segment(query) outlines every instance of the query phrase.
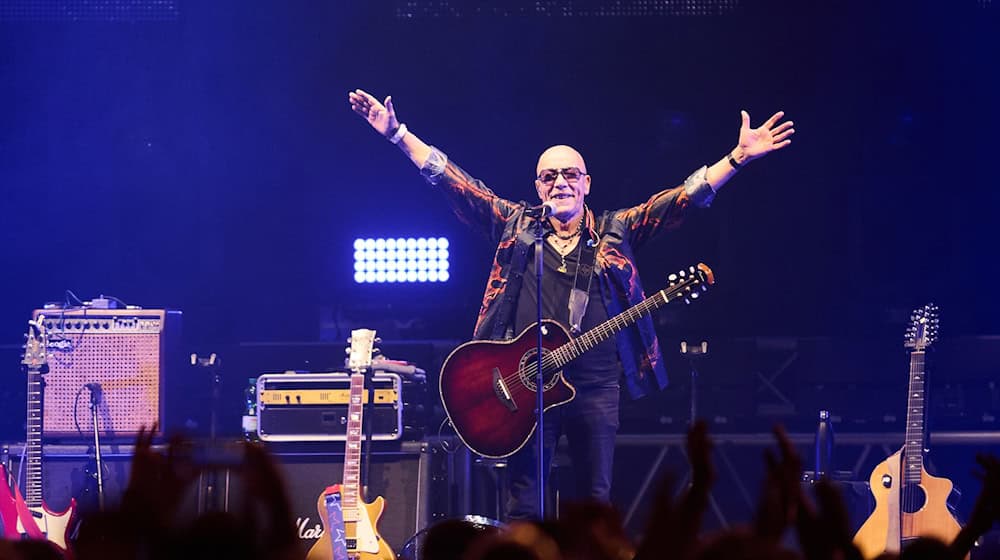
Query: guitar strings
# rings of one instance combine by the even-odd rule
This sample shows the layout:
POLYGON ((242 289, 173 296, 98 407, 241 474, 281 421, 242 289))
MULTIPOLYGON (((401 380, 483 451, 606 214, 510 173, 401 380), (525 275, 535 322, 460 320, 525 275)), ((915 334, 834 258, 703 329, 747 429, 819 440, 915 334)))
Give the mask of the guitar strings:
MULTIPOLYGON (((572 355, 574 349, 581 352, 581 342, 587 342, 584 346, 593 344, 609 335, 622 330, 638 318, 653 311, 660 306, 671 301, 673 296, 682 291, 690 288, 692 282, 688 281, 673 287, 669 291, 665 289, 646 299, 630 309, 616 316, 611 318, 577 338, 571 340, 559 348, 543 354, 542 361, 543 377, 546 371, 556 367, 561 367, 576 357, 572 355), (562 356, 568 352, 569 356, 562 356)), ((501 380, 506 386, 511 396, 525 392, 532 393, 536 391, 521 381, 528 375, 534 375, 538 363, 533 361, 531 366, 527 369, 519 367, 516 372, 508 376, 501 376, 501 380)), ((543 378, 543 393, 546 383, 543 378)))

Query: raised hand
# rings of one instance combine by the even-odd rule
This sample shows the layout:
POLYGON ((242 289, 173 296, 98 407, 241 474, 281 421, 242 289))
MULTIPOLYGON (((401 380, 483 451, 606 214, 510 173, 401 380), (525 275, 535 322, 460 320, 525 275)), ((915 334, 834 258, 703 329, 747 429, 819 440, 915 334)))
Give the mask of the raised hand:
POLYGON ((791 143, 790 137, 795 132, 792 121, 779 122, 784 116, 784 112, 780 111, 774 114, 759 127, 750 129, 750 115, 745 111, 741 111, 742 123, 739 135, 738 147, 749 160, 756 159, 776 150, 782 149, 791 143))
POLYGON ((375 97, 361 89, 357 89, 349 94, 349 102, 353 111, 363 118, 379 133, 385 137, 400 126, 392 103, 391 95, 386 97, 384 103, 378 101, 375 97))
POLYGON ((153 449, 152 442, 157 430, 156 423, 148 430, 142 426, 136 439, 130 479, 122 501, 122 510, 129 514, 142 513, 160 524, 160 528, 165 527, 170 523, 179 507, 187 489, 198 477, 200 470, 192 461, 190 442, 177 436, 169 438, 165 454, 153 449))
POLYGON ((784 429, 780 426, 775 426, 774 433, 780 449, 780 459, 769 449, 764 450, 767 470, 762 490, 755 523, 756 533, 766 539, 778 541, 787 527, 793 523, 799 514, 799 508, 803 506, 800 483, 801 477, 801 460, 784 429))

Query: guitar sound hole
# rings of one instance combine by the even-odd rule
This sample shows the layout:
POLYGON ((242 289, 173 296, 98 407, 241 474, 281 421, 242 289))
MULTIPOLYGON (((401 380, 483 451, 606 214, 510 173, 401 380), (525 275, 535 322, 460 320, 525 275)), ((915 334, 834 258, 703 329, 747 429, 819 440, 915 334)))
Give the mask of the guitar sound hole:
POLYGON ((913 514, 924 507, 926 500, 926 495, 922 487, 917 484, 905 484, 901 490, 901 510, 905 513, 913 514))
MULTIPOLYGON (((519 362, 519 371, 521 383, 532 392, 536 391, 536 385, 535 381, 536 377, 537 365, 536 359, 537 349, 531 349, 523 354, 519 362)), ((553 387, 559 379, 561 371, 543 373, 544 377, 544 390, 547 391, 553 387)), ((543 362, 549 351, 548 349, 543 348, 543 362)))

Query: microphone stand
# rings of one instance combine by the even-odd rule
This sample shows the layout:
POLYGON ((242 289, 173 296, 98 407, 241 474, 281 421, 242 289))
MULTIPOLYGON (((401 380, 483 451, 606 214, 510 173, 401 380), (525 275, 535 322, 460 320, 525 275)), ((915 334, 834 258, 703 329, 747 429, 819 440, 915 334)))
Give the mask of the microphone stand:
POLYGON ((537 456, 536 467, 537 509, 539 520, 545 520, 546 472, 546 465, 544 453, 544 386, 543 363, 543 328, 541 323, 543 318, 542 295, 542 280, 544 267, 543 224, 546 214, 543 210, 536 218, 535 227, 534 254, 536 278, 537 330, 536 369, 535 383, 536 387, 537 456))
POLYGON ((103 464, 101 454, 101 449, 99 423, 98 406, 101 400, 102 392, 100 384, 96 383, 89 383, 85 385, 89 392, 90 409, 92 414, 93 433, 94 439, 95 458, 98 505, 99 511, 104 511, 105 507, 103 479, 103 464))
MULTIPOLYGON (((211 398, 209 414, 209 448, 214 451, 217 444, 218 403, 220 399, 223 379, 219 368, 221 361, 214 351, 208 358, 203 358, 195 354, 190 355, 191 365, 206 369, 210 375, 211 398)), ((208 469, 205 474, 204 485, 204 496, 201 495, 201 487, 199 487, 199 501, 198 507, 200 512, 218 511, 218 474, 215 469, 208 469), (204 501, 200 501, 203 496, 204 501)))
POLYGON ((698 377, 697 362, 708 354, 708 344, 706 340, 697 345, 690 345, 685 341, 681 341, 680 346, 680 353, 686 356, 689 362, 691 382, 690 393, 690 407, 689 426, 693 426, 697 419, 698 377))

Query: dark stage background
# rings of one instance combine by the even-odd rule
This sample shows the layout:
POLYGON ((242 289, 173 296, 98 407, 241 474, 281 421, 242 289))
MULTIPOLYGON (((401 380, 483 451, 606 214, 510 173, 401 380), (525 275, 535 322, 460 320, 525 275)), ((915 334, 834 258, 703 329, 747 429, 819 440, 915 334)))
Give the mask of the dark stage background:
POLYGON ((991 0, 907 2, 674 2, 640 16, 644 2, 183 1, 155 3, 158 11, 142 11, 138 2, 34 2, 0 1, 0 288, 6 298, 0 314, 5 440, 23 438, 23 383, 16 350, 31 310, 72 290, 84 300, 108 294, 138 306, 184 310, 184 351, 219 352, 227 362, 224 432, 237 433, 241 383, 264 369, 316 365, 324 348, 336 364, 343 338, 352 327, 377 326, 396 354, 434 370, 443 342, 463 340, 471 330, 493 248, 464 229, 406 159, 348 109, 347 91, 361 86, 381 98, 389 93, 408 127, 510 199, 532 199, 535 158, 549 144, 569 143, 583 152, 593 177, 592 208, 631 206, 726 153, 736 143, 741 109, 749 110, 754 126, 783 109, 798 130, 790 147, 752 164, 725 187, 711 209, 694 217, 680 232, 652 243, 638 255, 647 291, 658 289, 668 273, 702 260, 713 267, 719 284, 697 306, 669 308, 656 317, 676 386, 624 412, 627 431, 681 430, 687 409, 686 366, 673 350, 680 339, 708 339, 717 350, 703 375, 706 415, 731 418, 717 429, 765 429, 772 416, 810 430, 816 409, 831 406, 847 428, 854 417, 881 417, 880 406, 902 413, 907 369, 902 337, 909 310, 932 300, 941 307, 943 337, 935 382, 953 389, 954 428, 991 429, 1000 405, 996 387, 1000 300, 996 294, 1000 87, 997 76, 998 8, 991 0), (451 280, 443 284, 356 284, 352 277, 352 241, 368 237, 444 236, 451 240, 451 280), (757 382, 782 367, 790 343, 800 359, 766 387, 757 382), (793 410, 764 406, 774 388, 796 404, 793 410))

